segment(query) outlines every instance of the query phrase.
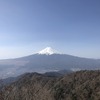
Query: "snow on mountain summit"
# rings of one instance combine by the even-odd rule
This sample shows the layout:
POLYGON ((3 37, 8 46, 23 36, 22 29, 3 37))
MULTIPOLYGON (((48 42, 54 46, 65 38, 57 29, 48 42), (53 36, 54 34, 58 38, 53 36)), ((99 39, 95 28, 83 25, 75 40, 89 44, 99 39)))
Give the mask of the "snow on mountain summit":
POLYGON ((46 48, 38 52, 38 54, 42 54, 51 55, 56 53, 55 50, 54 50, 50 47, 46 47, 46 48))

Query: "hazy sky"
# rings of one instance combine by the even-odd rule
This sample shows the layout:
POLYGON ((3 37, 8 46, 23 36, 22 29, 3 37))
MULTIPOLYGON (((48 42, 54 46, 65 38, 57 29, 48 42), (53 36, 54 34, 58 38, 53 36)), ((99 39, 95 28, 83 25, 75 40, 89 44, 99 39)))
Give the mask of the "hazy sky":
POLYGON ((49 46, 63 53, 75 55, 85 57, 100 58, 100 0, 0 0, 0 59, 5 58, 12 58, 32 54, 48 46, 49 46))

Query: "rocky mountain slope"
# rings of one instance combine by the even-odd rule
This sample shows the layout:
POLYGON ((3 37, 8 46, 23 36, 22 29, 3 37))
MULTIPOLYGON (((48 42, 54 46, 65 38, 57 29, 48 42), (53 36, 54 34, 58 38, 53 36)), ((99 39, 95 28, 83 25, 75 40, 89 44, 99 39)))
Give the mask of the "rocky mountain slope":
POLYGON ((78 72, 77 72, 69 74, 59 77, 54 77, 48 76, 44 74, 32 73, 28 73, 24 75, 18 80, 10 85, 4 88, 0 93, 0 100, 100 100, 100 71, 80 71, 78 72))

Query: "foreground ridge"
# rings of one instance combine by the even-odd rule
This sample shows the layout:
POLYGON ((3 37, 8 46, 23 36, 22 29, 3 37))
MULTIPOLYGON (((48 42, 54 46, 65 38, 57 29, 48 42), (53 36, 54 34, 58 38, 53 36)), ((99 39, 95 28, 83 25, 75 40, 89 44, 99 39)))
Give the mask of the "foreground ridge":
POLYGON ((29 73, 22 76, 19 80, 8 86, 3 89, 0 94, 0 100, 100 100, 100 71, 81 71, 77 72, 65 75, 61 77, 50 77, 46 75, 35 73, 29 73))

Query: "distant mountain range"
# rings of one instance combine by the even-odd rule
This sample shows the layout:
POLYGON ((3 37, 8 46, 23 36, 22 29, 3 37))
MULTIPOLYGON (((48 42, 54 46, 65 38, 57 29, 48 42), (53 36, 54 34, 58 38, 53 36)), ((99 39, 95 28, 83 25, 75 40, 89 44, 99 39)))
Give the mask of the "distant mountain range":
POLYGON ((60 54, 56 52, 55 53, 55 49, 53 52, 53 49, 49 47, 48 47, 43 50, 42 50, 38 53, 28 56, 19 58, 13 59, 0 60, 0 78, 5 78, 15 76, 17 76, 27 72, 37 72, 42 73, 54 71, 64 70, 75 71, 88 69, 86 70, 93 70, 100 69, 100 61, 99 59, 95 59, 83 58, 70 55, 64 54, 60 54))

